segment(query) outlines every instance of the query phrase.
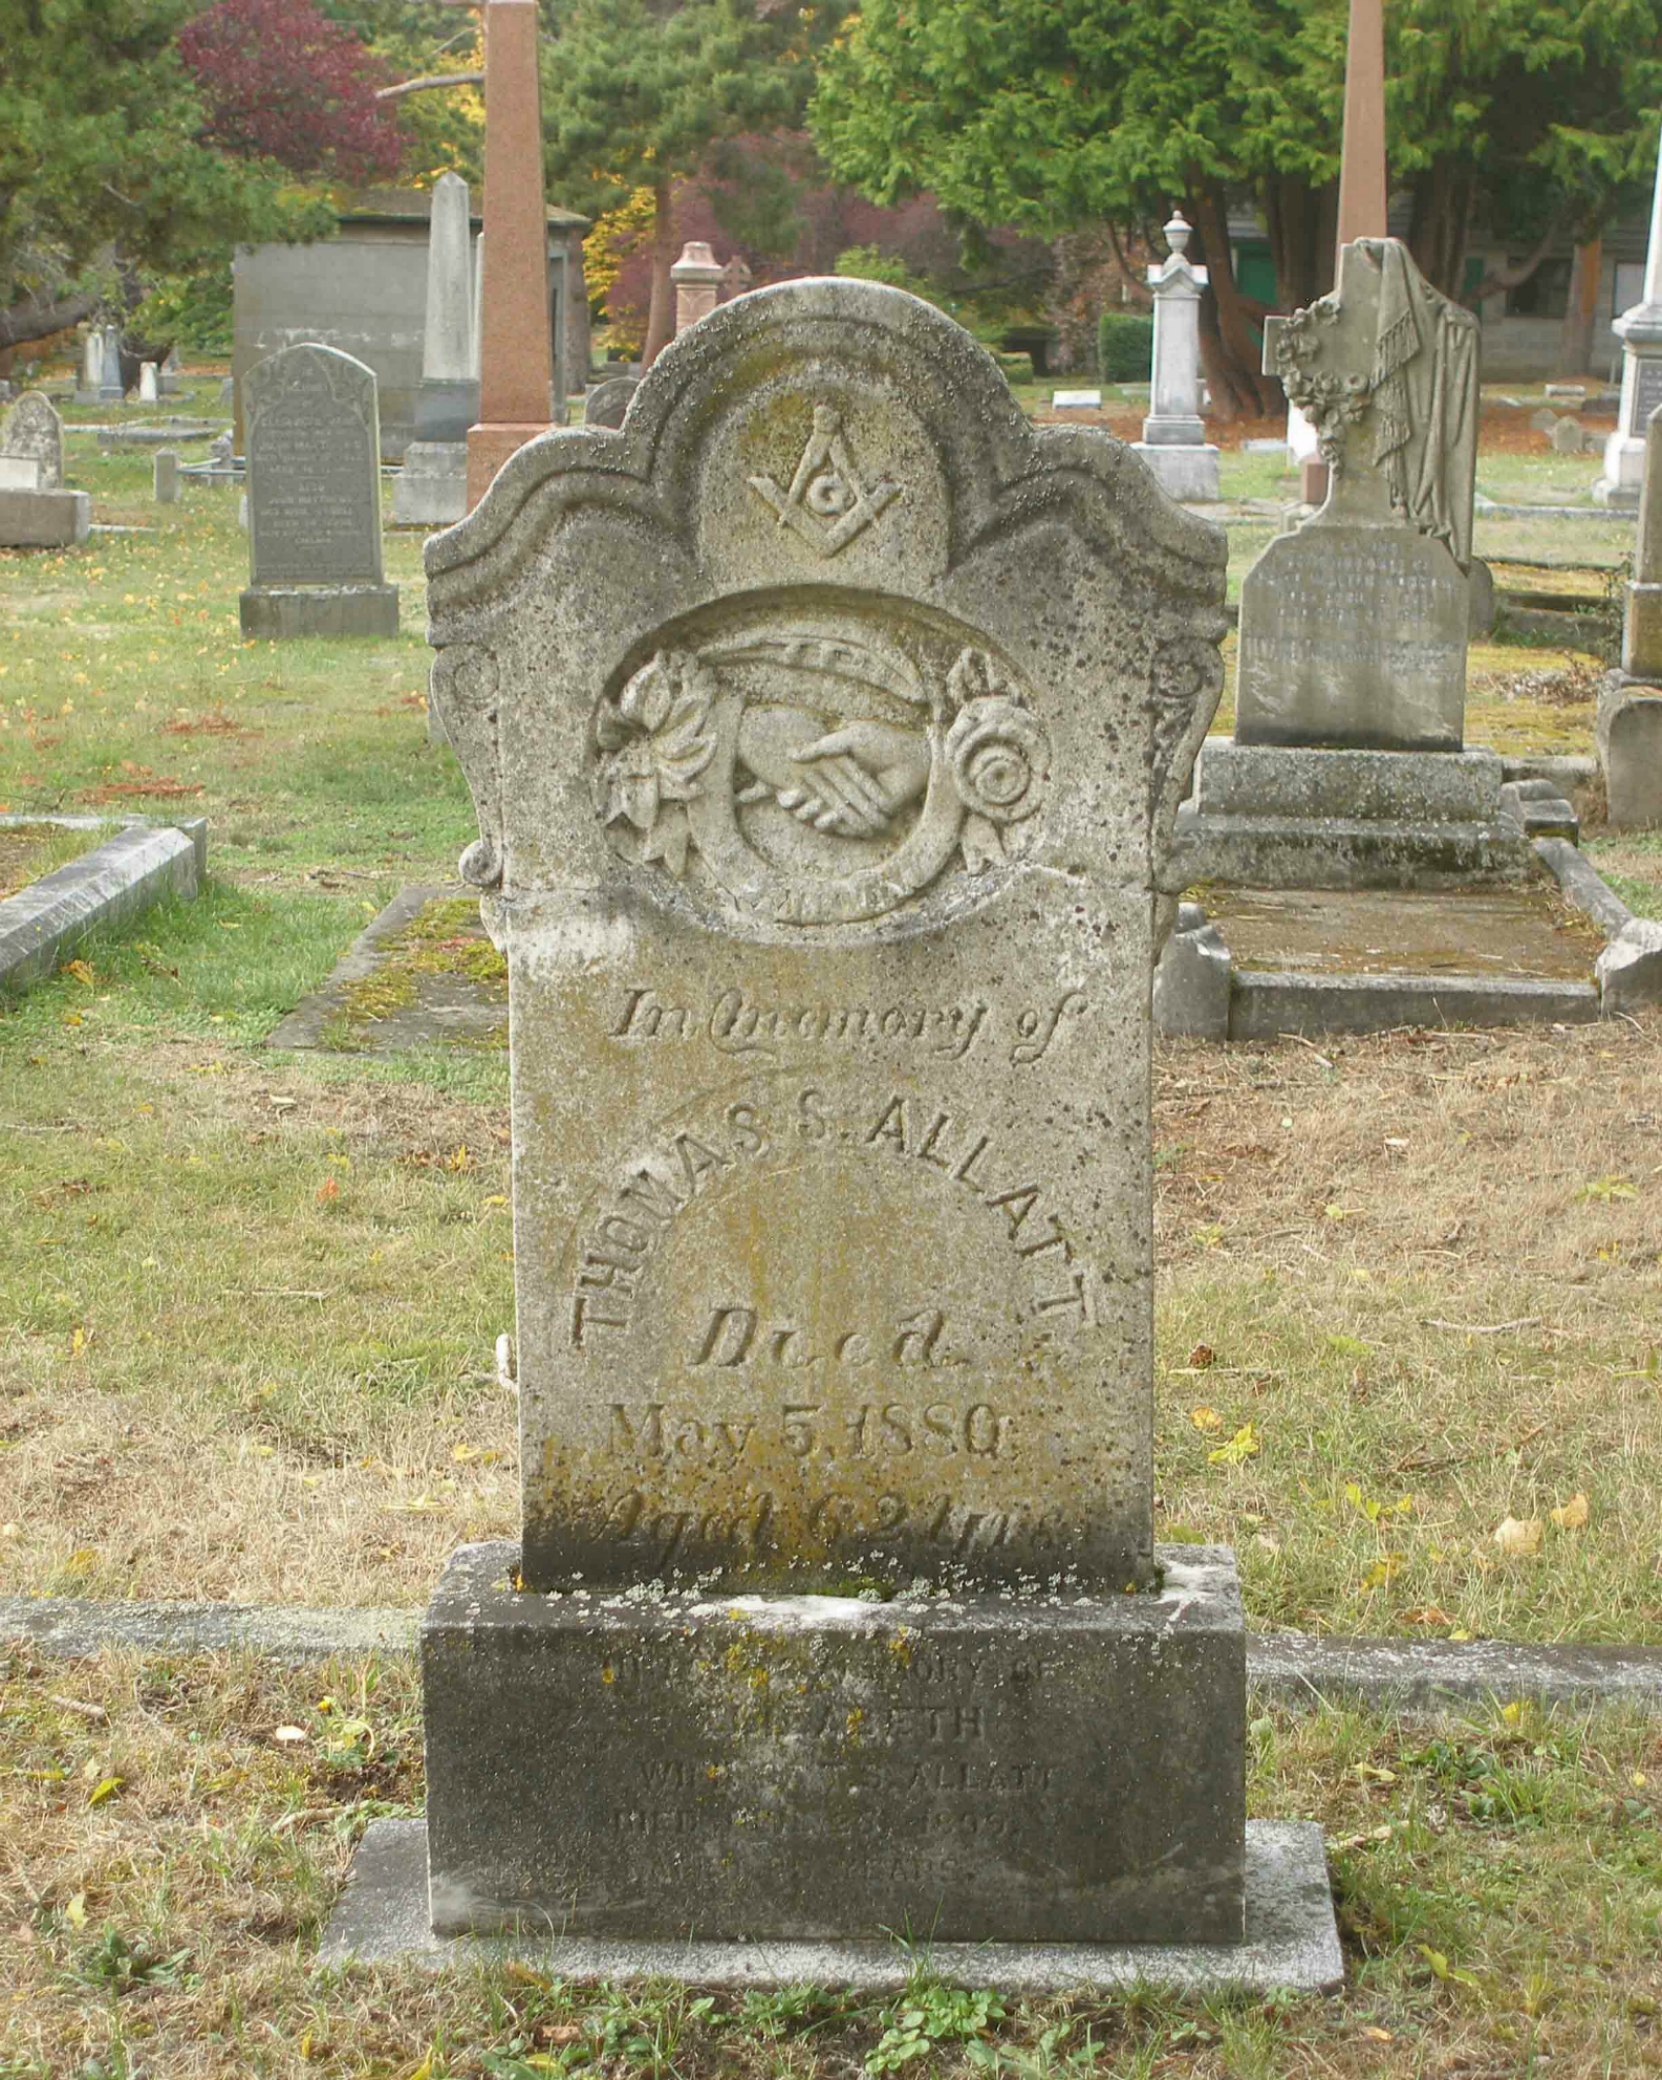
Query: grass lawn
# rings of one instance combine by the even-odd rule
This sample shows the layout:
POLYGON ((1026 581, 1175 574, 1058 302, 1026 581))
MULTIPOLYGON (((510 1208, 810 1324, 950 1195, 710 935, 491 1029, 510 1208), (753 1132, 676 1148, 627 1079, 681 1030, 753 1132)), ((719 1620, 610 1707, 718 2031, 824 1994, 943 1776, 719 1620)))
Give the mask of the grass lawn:
MULTIPOLYGON (((209 815, 212 880, 196 904, 166 904, 0 1015, 0 1119, 7 1246, 0 1254, 0 1591, 414 1605, 457 1542, 514 1530, 514 1420, 491 1356, 512 1315, 505 1060, 495 1051, 273 1054, 263 1039, 399 887, 449 880, 473 818, 454 759, 427 744, 417 539, 388 535, 407 633, 392 642, 243 645, 235 617, 247 556, 231 490, 189 483, 177 508, 151 504, 149 454, 102 456, 75 436, 69 466, 105 523, 136 528, 60 556, 0 555, 0 808, 209 815)), ((1253 1728, 1254 1809, 1328 1826, 1354 1970, 1351 1992, 1331 2003, 1013 2007, 1006 2016, 930 1987, 888 2005, 804 1993, 743 2001, 579 1993, 512 1971, 429 1984, 385 1973, 319 1978, 308 1949, 364 1820, 419 1805, 421 1760, 411 1670, 397 1660, 294 1673, 222 1659, 35 1663, 20 1651, 6 1668, 0 1770, 0 2076, 370 2073, 410 2080, 565 2071, 833 2075, 875 2071, 1227 2075, 1662 2071, 1662 1734, 1638 1721, 1496 1709, 1458 1727, 1266 1713, 1253 1728)), ((1253 1624, 1409 1636, 1662 1641, 1662 1015, 1561 1032, 1387 1035, 1338 1045, 1161 1049, 1158 1068, 1159 1533, 1237 1545, 1253 1624)), ((1572 657, 1498 646, 1473 655, 1474 738, 1516 748, 1587 748, 1592 710, 1572 657)), ((1662 912, 1662 842, 1609 837, 1595 847, 1633 907, 1662 912)))

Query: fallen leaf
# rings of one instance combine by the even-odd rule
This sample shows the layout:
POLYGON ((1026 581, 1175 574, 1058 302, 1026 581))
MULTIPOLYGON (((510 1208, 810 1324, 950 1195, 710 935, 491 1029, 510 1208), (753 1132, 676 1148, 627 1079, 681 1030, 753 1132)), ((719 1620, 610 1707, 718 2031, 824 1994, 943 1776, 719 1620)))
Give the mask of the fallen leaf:
POLYGON ((66 1904, 64 1911, 65 1919, 77 1930, 84 1928, 87 1920, 87 1913, 84 1891, 78 1891, 66 1904))
POLYGON ((94 969, 86 960, 78 958, 64 963, 62 972, 72 977, 86 987, 90 988, 94 986, 96 979, 94 969))
POLYGON ((119 1776, 110 1776, 102 1779, 89 1794, 87 1802, 89 1807, 98 1807, 114 1797, 123 1787, 125 1780, 119 1776))
POLYGON ((318 1203, 326 1205, 338 1201, 340 1194, 340 1186, 337 1178, 329 1175, 317 1190, 315 1196, 318 1203))
POLYGON ((1218 1432, 1223 1426, 1223 1417, 1212 1407, 1203 1405, 1190 1410, 1190 1421, 1197 1430, 1206 1433, 1218 1432))
POLYGON ((1568 1502, 1552 1509, 1549 1513, 1554 1525, 1563 1530, 1579 1530, 1589 1522, 1590 1509, 1586 1493, 1578 1491, 1568 1502))
POLYGON ((1215 1351, 1206 1343, 1198 1343, 1189 1354, 1188 1365, 1196 1370, 1210 1367, 1215 1361, 1215 1351))
POLYGON ((1539 1553, 1542 1544, 1543 1526, 1540 1519, 1520 1520, 1509 1516, 1503 1520, 1492 1535, 1492 1542, 1508 1557, 1528 1557, 1539 1553))
POLYGON ((274 1730, 273 1739, 279 1743, 290 1744, 304 1742, 308 1737, 304 1729, 293 1725, 282 1725, 274 1730))
POLYGON ((1247 1423, 1237 1430, 1227 1443, 1208 1453, 1208 1464, 1239 1465, 1247 1458, 1259 1454, 1260 1444, 1253 1424, 1247 1423))
POLYGON ((1450 1615, 1439 1606, 1434 1604, 1407 1610, 1403 1615, 1405 1622, 1418 1625, 1442 1627, 1451 1625, 1453 1621, 1450 1615))

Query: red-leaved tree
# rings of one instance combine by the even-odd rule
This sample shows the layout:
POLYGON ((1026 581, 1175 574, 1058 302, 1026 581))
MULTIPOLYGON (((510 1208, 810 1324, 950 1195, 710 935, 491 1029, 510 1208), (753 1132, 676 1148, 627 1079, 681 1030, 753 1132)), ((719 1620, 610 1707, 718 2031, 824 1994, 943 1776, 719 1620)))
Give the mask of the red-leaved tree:
POLYGON ((391 78, 382 63, 352 34, 320 13, 308 0, 221 0, 182 28, 179 51, 199 84, 207 114, 205 140, 240 156, 272 159, 299 176, 362 184, 396 175, 404 143, 394 114, 374 93, 391 78))

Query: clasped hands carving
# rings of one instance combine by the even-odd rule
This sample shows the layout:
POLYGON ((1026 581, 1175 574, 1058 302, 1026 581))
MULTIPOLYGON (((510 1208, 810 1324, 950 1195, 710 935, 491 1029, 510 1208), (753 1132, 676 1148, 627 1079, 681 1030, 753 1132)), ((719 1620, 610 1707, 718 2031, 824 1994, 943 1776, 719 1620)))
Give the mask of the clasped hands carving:
POLYGON ((876 837, 888 830, 896 813, 925 792, 931 769, 929 744, 919 733, 867 718, 846 722, 805 744, 793 745, 787 717, 752 713, 745 717, 741 740, 743 763, 754 778, 735 797, 740 805, 770 798, 801 821, 820 830, 860 838, 876 837))

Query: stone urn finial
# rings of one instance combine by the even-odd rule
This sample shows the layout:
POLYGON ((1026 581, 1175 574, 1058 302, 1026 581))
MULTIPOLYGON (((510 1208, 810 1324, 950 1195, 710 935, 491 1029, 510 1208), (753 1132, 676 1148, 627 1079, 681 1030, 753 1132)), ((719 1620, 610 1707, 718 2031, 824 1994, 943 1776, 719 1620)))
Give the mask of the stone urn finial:
POLYGON ((1185 255, 1192 233, 1192 227, 1179 211, 1174 211, 1173 215, 1163 228, 1170 253, 1175 257, 1181 258, 1185 255))

